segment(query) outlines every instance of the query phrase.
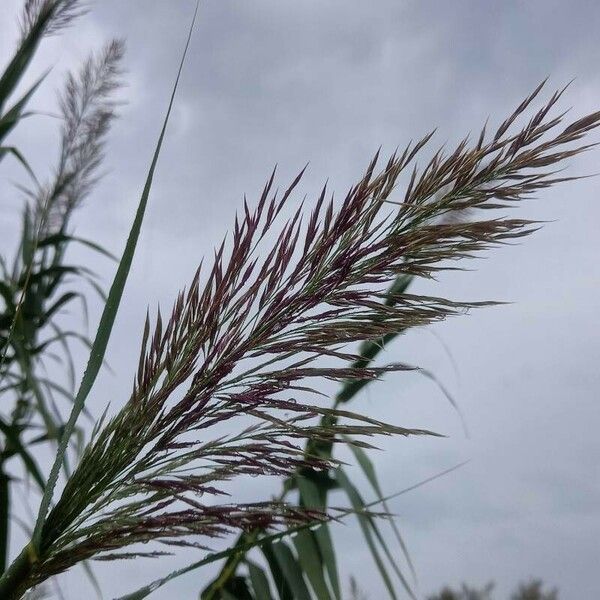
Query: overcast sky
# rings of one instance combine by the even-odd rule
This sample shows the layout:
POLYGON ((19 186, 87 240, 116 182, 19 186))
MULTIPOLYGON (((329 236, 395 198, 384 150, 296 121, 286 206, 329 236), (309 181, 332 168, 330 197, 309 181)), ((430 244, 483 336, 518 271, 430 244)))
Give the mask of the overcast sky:
MULTIPOLYGON (((507 115, 544 77, 550 76, 549 90, 576 78, 562 105, 579 115, 600 107, 600 3, 593 0, 468 1, 334 0, 205 0, 202 6, 151 198, 143 234, 108 355, 114 374, 103 373, 89 405, 97 415, 109 401, 119 407, 130 389, 146 306, 169 305, 203 258, 227 231, 244 192, 252 199, 276 162, 283 184, 309 160, 310 168, 299 195, 314 197, 326 178, 342 193, 357 179, 380 144, 388 152, 437 126, 437 143, 453 142, 469 132, 477 132, 488 116, 493 124, 507 115)), ((427 594, 446 584, 497 582, 499 600, 521 580, 535 575, 560 588, 562 600, 600 598, 597 570, 600 551, 600 371, 600 347, 597 320, 600 291, 598 179, 589 179, 552 190, 518 210, 520 215, 549 221, 542 231, 516 246, 499 249, 468 265, 472 272, 448 274, 416 289, 456 300, 510 300, 511 305, 483 310, 404 337, 389 348, 387 359, 407 361, 431 369, 457 395, 472 436, 466 440, 459 420, 434 385, 413 375, 394 375, 370 388, 351 408, 401 425, 430 428, 450 436, 446 439, 394 439, 374 457, 386 491, 392 493, 468 458, 468 466, 392 502, 418 571, 421 591, 427 594)), ((145 177, 193 9, 194 0, 103 0, 63 36, 45 41, 29 80, 51 65, 53 70, 33 104, 39 110, 51 107, 65 71, 115 35, 127 39, 127 86, 121 94, 126 104, 110 138, 106 177, 76 218, 77 231, 113 249, 122 248, 145 177)), ((345 584, 352 573, 372 599, 383 597, 380 581, 356 525, 335 526, 345 584)), ((36 116, 12 138, 43 176, 57 154, 56 121, 36 116)), ((107 597, 129 591, 184 560, 172 560, 97 567, 107 597)), ((0 176, 3 193, 0 250, 6 253, 22 200, 11 189, 5 160, 0 176)), ((14 47, 19 0, 4 0, 0 28, 0 52, 4 63, 14 47)), ((160 590, 153 597, 194 599, 208 575, 201 570, 160 590)), ((69 600, 92 597, 80 572, 62 578, 69 600)), ((572 161, 568 174, 600 172, 600 150, 572 161)), ((254 479, 244 483, 244 497, 262 499, 278 486, 254 479)), ((88 261, 109 283, 113 266, 83 252, 78 258, 88 261)))

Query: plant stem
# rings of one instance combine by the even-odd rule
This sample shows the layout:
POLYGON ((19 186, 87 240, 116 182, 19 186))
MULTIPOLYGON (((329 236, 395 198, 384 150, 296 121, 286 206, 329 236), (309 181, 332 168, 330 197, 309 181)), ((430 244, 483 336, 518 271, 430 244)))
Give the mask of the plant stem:
POLYGON ((3 600, 19 600, 26 591, 24 584, 32 568, 32 564, 29 545, 27 545, 4 573, 0 581, 0 597, 3 600))
POLYGON ((0 463, 0 573, 4 573, 7 565, 9 538, 9 507, 10 503, 9 490, 9 478, 4 471, 4 462, 0 463))

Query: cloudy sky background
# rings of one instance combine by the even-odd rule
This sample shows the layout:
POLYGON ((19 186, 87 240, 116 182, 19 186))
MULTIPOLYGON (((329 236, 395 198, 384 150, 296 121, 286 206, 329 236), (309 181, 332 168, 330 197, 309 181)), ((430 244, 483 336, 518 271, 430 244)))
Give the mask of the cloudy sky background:
MULTIPOLYGON (((302 192, 314 197, 326 178, 341 194, 357 179, 380 144, 387 153, 438 126, 437 143, 453 143, 468 132, 476 133, 487 118, 497 124, 547 75, 550 90, 576 78, 562 105, 579 116, 600 106, 600 45, 597 38, 600 9, 598 2, 545 0, 490 2, 476 1, 208 0, 204 1, 160 162, 139 249, 108 355, 114 374, 103 373, 89 404, 97 415, 109 401, 119 407, 130 389, 146 306, 168 305, 229 227, 244 192, 253 199, 276 162, 283 184, 310 160, 302 192)), ((449 274, 414 289, 451 298, 508 300, 514 304, 480 311, 406 336, 390 347, 387 358, 415 363, 434 371, 458 397, 472 436, 466 440, 459 420, 434 385, 414 375, 396 375, 369 388, 351 408, 401 425, 427 427, 449 435, 448 439, 392 440, 374 457, 386 491, 392 493, 468 458, 469 465, 393 502, 426 595, 445 584, 498 582, 498 598, 505 598, 518 581, 535 575, 560 588, 562 600, 595 598, 600 594, 596 565, 600 551, 599 404, 600 375, 597 312, 600 294, 598 178, 554 189, 519 209, 519 215, 551 221, 542 231, 517 246, 496 250, 469 265, 473 272, 449 274)), ((127 86, 121 94, 127 102, 110 138, 106 178, 75 219, 78 232, 116 250, 123 245, 151 157, 193 7, 193 0, 103 0, 63 36, 46 41, 30 74, 30 81, 50 65, 54 70, 33 103, 34 108, 49 110, 65 72, 114 35, 127 39, 127 86)), ((335 528, 345 582, 352 573, 372 599, 382 597, 381 583, 356 525, 335 528)), ((107 596, 128 592, 182 562, 174 560, 101 565, 97 569, 107 596)), ((43 176, 57 154, 56 120, 36 116, 12 138, 43 176)), ((22 200, 10 185, 15 176, 4 161, 0 179, 3 201, 0 223, 0 251, 11 248, 22 200)), ((3 0, 0 39, 2 62, 6 61, 15 43, 19 0, 3 0)), ((199 571, 155 593, 154 598, 195 598, 209 571, 199 571)), ((233 489, 240 497, 259 499, 277 489, 277 483, 254 478, 233 489)), ((84 577, 77 571, 62 578, 67 599, 91 598, 84 577)), ((572 161, 568 174, 600 172, 600 150, 572 161)), ((74 258, 88 261, 109 283, 113 266, 83 251, 74 258)))

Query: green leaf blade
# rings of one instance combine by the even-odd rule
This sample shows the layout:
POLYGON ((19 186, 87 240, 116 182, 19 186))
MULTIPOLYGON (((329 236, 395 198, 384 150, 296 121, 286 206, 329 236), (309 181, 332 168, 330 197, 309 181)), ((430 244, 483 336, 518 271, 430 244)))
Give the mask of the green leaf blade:
POLYGON ((294 600, 312 600, 304 579, 302 570, 289 546, 285 542, 281 541, 272 545, 273 554, 293 595, 294 600))
POLYGON ((256 600, 273 600, 268 579, 262 568, 261 568, 255 563, 251 561, 247 561, 252 588, 255 594, 256 600))

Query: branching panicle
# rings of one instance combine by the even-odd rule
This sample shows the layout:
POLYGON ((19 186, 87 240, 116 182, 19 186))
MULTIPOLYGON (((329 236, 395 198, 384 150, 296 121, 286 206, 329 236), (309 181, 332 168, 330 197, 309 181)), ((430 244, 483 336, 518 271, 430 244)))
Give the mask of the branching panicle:
POLYGON ((21 35, 22 39, 24 39, 43 22, 43 33, 46 35, 53 35, 70 25, 72 21, 86 12, 85 3, 81 0, 26 0, 20 19, 21 35))
POLYGON ((45 228, 48 233, 64 232, 71 213, 82 203, 98 181, 106 138, 112 123, 116 116, 114 94, 120 84, 121 64, 124 53, 124 41, 116 39, 112 41, 97 55, 93 54, 88 58, 78 73, 68 75, 65 89, 59 100, 63 121, 59 162, 53 180, 37 194, 37 210, 40 215, 46 210, 45 228))
POLYGON ((274 172, 253 211, 245 201, 243 214, 235 221, 230 248, 223 241, 202 284, 200 268, 187 291, 179 295, 168 321, 158 315, 153 331, 147 318, 138 370, 130 399, 118 415, 99 428, 44 527, 42 554, 30 578, 37 583, 81 560, 149 540, 194 545, 193 537, 220 537, 235 529, 275 526, 316 516, 280 503, 246 505, 205 503, 201 497, 224 496, 226 482, 240 475, 288 475, 305 467, 327 469, 334 460, 303 453, 303 440, 338 442, 350 435, 364 439, 374 435, 433 435, 425 430, 401 428, 349 412, 325 409, 305 400, 310 393, 318 393, 311 380, 326 378, 337 381, 376 379, 386 372, 410 369, 408 365, 394 364, 377 367, 356 362, 359 358, 347 345, 438 321, 485 303, 467 303, 400 293, 384 302, 384 290, 401 275, 429 277, 487 248, 528 234, 536 228, 531 221, 493 217, 478 219, 479 209, 506 209, 546 187, 569 179, 544 170, 588 148, 569 146, 600 125, 600 112, 579 120, 560 131, 561 118, 546 119, 561 93, 557 93, 517 134, 509 133, 515 121, 539 93, 540 87, 490 137, 484 131, 472 147, 465 139, 449 156, 439 150, 421 171, 414 168, 402 202, 394 200, 398 180, 432 136, 391 157, 377 174, 378 155, 338 207, 324 187, 312 211, 294 210, 275 236, 271 236, 302 175, 280 196, 274 189, 274 172), (314 418, 326 415, 334 417, 331 426, 314 418))

